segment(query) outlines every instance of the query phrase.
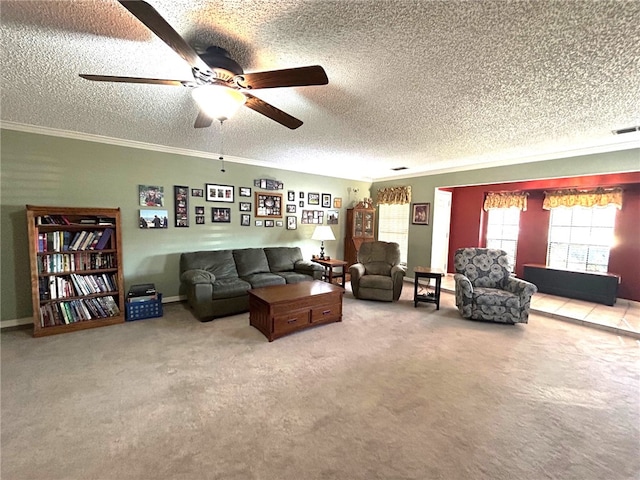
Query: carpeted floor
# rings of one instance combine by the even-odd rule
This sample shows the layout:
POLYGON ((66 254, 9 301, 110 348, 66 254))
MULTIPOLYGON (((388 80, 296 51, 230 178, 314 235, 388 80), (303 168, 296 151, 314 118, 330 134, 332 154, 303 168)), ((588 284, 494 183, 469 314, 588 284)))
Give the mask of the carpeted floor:
POLYGON ((165 305, 164 317, 34 340, 27 329, 2 333, 1 418, 2 480, 51 479, 192 479, 249 480, 347 479, 628 480, 640 478, 640 350, 638 341, 590 328, 533 315, 528 325, 511 326, 468 321, 458 317, 451 294, 444 294, 440 312, 425 303, 414 309, 410 289, 406 285, 400 302, 392 304, 355 300, 349 292, 344 298, 344 321, 296 333, 270 343, 248 323, 248 313, 204 323, 197 322, 182 304, 165 305))

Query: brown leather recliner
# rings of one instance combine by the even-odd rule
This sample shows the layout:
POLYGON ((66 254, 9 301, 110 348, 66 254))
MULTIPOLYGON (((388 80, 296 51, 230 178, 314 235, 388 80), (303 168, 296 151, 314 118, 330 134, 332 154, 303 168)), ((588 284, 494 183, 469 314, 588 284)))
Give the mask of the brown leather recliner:
POLYGON ((375 241, 362 244, 357 255, 358 262, 349 268, 352 290, 355 298, 384 301, 397 301, 401 294, 406 267, 400 265, 400 252, 399 245, 394 242, 375 241))

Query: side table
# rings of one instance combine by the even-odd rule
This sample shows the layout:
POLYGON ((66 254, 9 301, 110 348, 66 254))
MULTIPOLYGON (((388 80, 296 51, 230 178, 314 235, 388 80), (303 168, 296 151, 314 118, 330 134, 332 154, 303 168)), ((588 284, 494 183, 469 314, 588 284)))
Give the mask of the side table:
POLYGON ((341 283, 337 284, 343 288, 344 288, 345 284, 345 270, 347 262, 343 260, 331 259, 321 259, 317 257, 311 259, 312 261, 323 266, 324 268, 323 280, 329 283, 333 283, 333 279, 341 279, 341 283), (334 272, 334 268, 341 268, 340 272, 334 272))
POLYGON ((414 268, 414 308, 418 306, 418 302, 435 303, 436 305, 436 310, 439 310, 442 277, 446 274, 441 269, 418 266, 414 268), (434 292, 429 292, 426 294, 418 294, 419 278, 424 278, 435 279, 436 284, 434 292))

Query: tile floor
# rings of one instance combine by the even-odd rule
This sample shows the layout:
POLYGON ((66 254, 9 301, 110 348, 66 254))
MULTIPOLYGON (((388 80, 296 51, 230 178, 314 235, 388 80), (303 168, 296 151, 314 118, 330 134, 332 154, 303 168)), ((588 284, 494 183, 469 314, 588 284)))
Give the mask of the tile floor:
MULTIPOLYGON (((618 299, 615 305, 611 306, 579 300, 555 296, 543 293, 537 293, 532 297, 531 309, 540 314, 561 320, 568 321, 606 330, 623 335, 634 337, 640 339, 640 303, 623 299, 618 299)), ((447 275, 443 278, 442 287, 443 292, 455 293, 453 275, 447 275)))

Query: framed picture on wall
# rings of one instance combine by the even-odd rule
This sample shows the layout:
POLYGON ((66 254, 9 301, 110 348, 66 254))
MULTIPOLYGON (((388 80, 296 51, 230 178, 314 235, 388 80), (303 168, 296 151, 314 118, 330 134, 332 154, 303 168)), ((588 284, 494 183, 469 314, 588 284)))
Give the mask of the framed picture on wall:
POLYGON ((323 193, 322 196, 322 207, 325 208, 331 208, 331 194, 323 193))
POLYGON ((142 229, 163 229, 168 228, 168 216, 167 210, 156 210, 140 209, 139 214, 139 227, 142 229))
POLYGON ((430 203, 414 203, 412 206, 412 224, 421 225, 429 225, 430 207, 430 203))
POLYGON ((231 223, 231 208, 224 208, 214 207, 211 209, 212 215, 212 223, 231 223))
POLYGON ((164 188, 161 186, 139 185, 139 205, 142 206, 153 207, 157 207, 164 206, 164 188))
POLYGON ((249 187, 239 187, 239 196, 244 197, 251 197, 251 195, 252 189, 249 187))
POLYGON ((175 217, 175 227, 189 227, 188 202, 188 196, 189 188, 186 186, 174 186, 175 217))
POLYGON ((193 188, 195 189, 191 189, 191 196, 196 197, 204 197, 204 190, 202 189, 197 189, 193 188))
POLYGON ((308 193, 308 197, 307 202, 310 205, 320 205, 320 194, 318 193, 308 193))
POLYGON ((206 200, 209 201, 234 203, 234 187, 228 185, 206 184, 206 200))
POLYGON ((255 217, 273 217, 282 218, 282 194, 266 192, 255 192, 255 217))
POLYGON ((240 221, 241 226, 250 226, 250 214, 241 214, 241 223, 240 221))
POLYGON ((296 230, 297 228, 297 217, 293 216, 287 216, 287 230, 296 230))

